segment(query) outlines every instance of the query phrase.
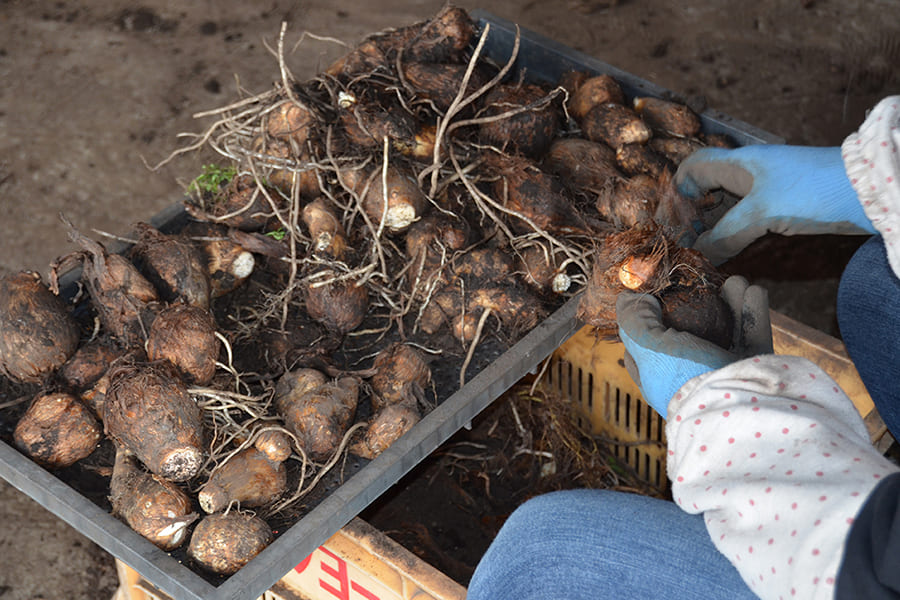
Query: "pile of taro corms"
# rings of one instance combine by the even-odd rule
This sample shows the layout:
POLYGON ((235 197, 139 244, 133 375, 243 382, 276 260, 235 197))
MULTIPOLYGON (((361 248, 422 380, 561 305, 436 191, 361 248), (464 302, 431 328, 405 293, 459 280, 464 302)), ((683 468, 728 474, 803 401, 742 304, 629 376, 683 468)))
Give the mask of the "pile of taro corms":
POLYGON ((426 22, 372 35, 319 75, 305 83, 294 79, 284 61, 284 29, 278 46, 278 81, 270 91, 203 114, 215 122, 167 159, 208 146, 225 158, 191 183, 185 206, 188 219, 176 232, 138 223, 123 252, 110 252, 107 238, 66 222, 75 251, 54 261, 49 284, 25 270, 0 281, 0 366, 10 381, 26 390, 13 434, 16 448, 58 473, 83 460, 109 481, 104 493, 112 513, 165 551, 186 547, 189 564, 215 574, 233 574, 273 539, 273 531, 302 516, 309 495, 328 471, 340 472, 348 460, 373 459, 465 381, 467 370, 476 371, 476 349, 489 349, 485 365, 573 295, 583 291, 580 316, 603 336, 615 336, 615 295, 625 288, 657 294, 675 326, 688 330, 727 318, 716 293, 722 279, 700 255, 677 244, 691 231, 699 209, 674 192, 671 175, 680 159, 698 147, 723 142, 702 137, 698 117, 682 104, 651 98, 626 99, 613 77, 572 72, 551 86, 534 84, 513 68, 519 43, 502 63, 481 55, 490 27, 479 30, 465 11, 448 7, 426 22), (82 269, 73 294, 59 289, 61 273, 82 269))

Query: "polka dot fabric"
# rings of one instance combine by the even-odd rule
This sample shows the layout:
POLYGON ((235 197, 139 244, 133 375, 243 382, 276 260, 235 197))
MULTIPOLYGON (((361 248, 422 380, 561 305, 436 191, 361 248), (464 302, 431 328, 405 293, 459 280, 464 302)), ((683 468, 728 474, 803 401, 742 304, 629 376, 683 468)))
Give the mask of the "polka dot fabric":
POLYGON ((847 174, 868 218, 883 237, 892 269, 900 278, 900 96, 893 96, 884 99, 873 108, 858 131, 848 136, 842 145, 842 154, 847 174))
POLYGON ((667 434, 669 442, 668 466, 674 500, 689 513, 703 513, 710 536, 720 551, 733 563, 752 590, 764 599, 831 598, 846 536, 865 499, 882 478, 899 469, 872 448, 867 430, 851 401, 827 374, 804 358, 769 355, 741 361, 691 380, 676 393, 668 408, 667 434))

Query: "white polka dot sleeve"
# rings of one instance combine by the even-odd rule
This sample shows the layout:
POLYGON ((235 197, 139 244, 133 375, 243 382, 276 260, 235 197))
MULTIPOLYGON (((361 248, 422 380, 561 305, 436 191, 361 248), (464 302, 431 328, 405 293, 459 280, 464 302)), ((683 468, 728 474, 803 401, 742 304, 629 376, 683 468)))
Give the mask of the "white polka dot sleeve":
POLYGON ((831 598, 849 528, 869 493, 883 477, 899 469, 873 449, 867 430, 851 401, 827 374, 805 358, 769 355, 744 360, 691 380, 681 388, 668 406, 667 434, 669 442, 668 471, 675 501, 689 513, 703 513, 712 542, 733 563, 752 590, 762 598, 831 598))
POLYGON ((895 274, 900 278, 900 96, 892 96, 881 101, 870 111, 865 121, 857 132, 848 136, 842 145, 842 154, 847 174, 868 218, 885 241, 889 262, 895 274))

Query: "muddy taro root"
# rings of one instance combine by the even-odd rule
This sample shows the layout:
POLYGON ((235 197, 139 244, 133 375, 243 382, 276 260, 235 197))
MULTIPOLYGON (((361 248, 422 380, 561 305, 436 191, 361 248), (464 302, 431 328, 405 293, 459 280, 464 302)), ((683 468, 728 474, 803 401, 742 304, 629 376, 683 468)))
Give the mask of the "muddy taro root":
POLYGON ((106 372, 112 362, 123 355, 123 351, 108 338, 104 337, 98 337, 82 345, 78 349, 66 363, 61 366, 58 372, 59 379, 70 389, 82 391, 96 383, 106 372))
POLYGON ((608 236, 595 258, 593 273, 579 304, 578 319, 595 328, 600 337, 615 338, 617 334, 615 307, 617 294, 626 290, 651 294, 660 301, 664 326, 691 333, 725 348, 731 348, 733 331, 733 316, 718 291, 725 279, 703 255, 692 249, 682 247, 668 239, 655 224, 642 225, 608 236))
POLYGON ((538 158, 546 152, 553 140, 557 136, 561 121, 559 106, 547 100, 547 95, 541 87, 534 85, 499 85, 488 93, 485 102, 490 108, 485 115, 498 117, 482 124, 480 128, 480 137, 486 143, 532 158, 538 158), (518 110, 522 112, 499 118, 505 113, 518 110))
POLYGON ((89 408, 74 396, 64 393, 47 393, 36 396, 26 412, 17 424, 13 435, 16 447, 23 451, 35 461, 49 468, 65 468, 92 453, 101 440, 101 426, 89 408))
POLYGON ((148 359, 152 361, 169 360, 187 383, 206 385, 213 379, 221 343, 216 334, 215 322, 211 313, 203 308, 184 304, 173 304, 159 313, 151 326, 146 346, 148 359))
POLYGON ((259 517, 232 510, 226 513, 217 513, 205 516, 197 525, 192 533, 188 549, 188 556, 205 569, 219 575, 230 575, 238 571, 272 542, 274 536, 268 524, 259 517))
POLYGON ((363 458, 372 459, 379 455, 412 428, 422 418, 415 401, 405 400, 396 403, 384 406, 377 411, 369 423, 365 433, 363 439, 351 446, 351 452, 363 458))
POLYGON ((121 519, 134 530, 163 550, 170 551, 180 546, 187 538, 187 527, 199 517, 193 510, 192 503, 188 495, 174 483, 145 471, 128 451, 118 447, 110 484, 110 499, 113 514, 121 519))
POLYGON ((102 244, 79 233, 70 222, 66 221, 69 239, 82 248, 82 252, 57 259, 51 267, 51 286, 56 289, 58 272, 71 264, 72 259, 80 259, 83 267, 81 277, 104 329, 125 346, 143 344, 147 329, 155 316, 159 297, 156 288, 144 277, 133 263, 122 255, 109 253, 102 244))
POLYGON ((355 378, 346 377, 333 381, 327 380, 320 384, 321 375, 311 374, 309 368, 283 374, 276 387, 274 401, 275 406, 288 428, 297 436, 302 450, 314 461, 326 460, 337 450, 355 414, 358 399, 359 383, 355 378))
POLYGON ((403 401, 415 402, 424 399, 424 389, 431 380, 431 371, 421 351, 407 344, 395 343, 381 350, 376 357, 373 366, 376 372, 370 380, 374 393, 372 400, 373 406, 376 410, 387 404, 393 404, 403 401))
POLYGON ((76 351, 79 340, 79 328, 63 301, 44 285, 38 273, 23 271, 0 278, 0 369, 11 378, 20 381, 36 382, 48 375, 68 360, 76 351))
MULTIPOLYGON (((354 280, 349 281, 334 281, 326 282, 314 281, 306 285, 306 310, 310 317, 332 331, 340 335, 346 334, 360 325, 365 318, 369 304, 367 287, 357 284, 354 280)), ((327 278, 336 278, 337 273, 329 269, 325 269, 320 273, 327 278)))
POLYGON ((163 299, 167 301, 179 300, 187 304, 204 308, 209 308, 211 291, 205 258, 199 248, 183 237, 164 234, 149 224, 138 222, 135 226, 139 235, 139 241, 132 249, 132 255, 144 274, 156 287, 163 299))
POLYGON ((118 365, 111 370, 104 408, 104 424, 108 435, 133 453, 152 472, 172 481, 185 481, 196 475, 202 465, 203 457, 201 411, 189 394, 173 365, 167 361, 118 365))
POLYGON ((213 513, 226 509, 233 502, 237 502, 240 507, 255 507, 269 505, 281 497, 287 487, 287 476, 283 462, 270 460, 266 455, 255 447, 249 447, 237 453, 216 469, 198 493, 198 500, 201 507, 206 513, 213 513))

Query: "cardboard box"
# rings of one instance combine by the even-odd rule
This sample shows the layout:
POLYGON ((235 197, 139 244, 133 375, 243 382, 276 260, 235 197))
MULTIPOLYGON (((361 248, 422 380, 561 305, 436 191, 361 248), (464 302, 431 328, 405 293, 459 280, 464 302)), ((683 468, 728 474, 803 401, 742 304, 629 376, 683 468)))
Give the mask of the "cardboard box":
MULTIPOLYGON (((260 596, 258 600, 464 600, 466 593, 465 588, 423 561, 361 519, 356 518, 335 534, 260 596)), ((116 564, 121 586, 112 600, 173 600, 143 579, 138 572, 117 559, 116 564)))

